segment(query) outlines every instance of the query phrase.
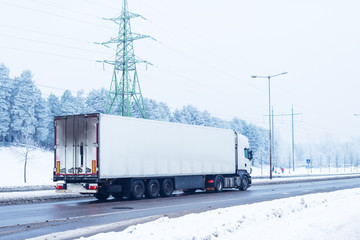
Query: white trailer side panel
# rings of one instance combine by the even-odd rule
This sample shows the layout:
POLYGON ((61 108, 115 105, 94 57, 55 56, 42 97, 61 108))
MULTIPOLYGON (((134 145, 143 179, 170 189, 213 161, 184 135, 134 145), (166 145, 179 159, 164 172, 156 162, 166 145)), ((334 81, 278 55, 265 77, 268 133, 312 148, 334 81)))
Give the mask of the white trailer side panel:
POLYGON ((100 178, 119 178, 149 176, 173 176, 235 173, 235 139, 233 131, 213 128, 147 120, 130 118, 100 114, 99 132, 100 156, 99 160, 100 178))

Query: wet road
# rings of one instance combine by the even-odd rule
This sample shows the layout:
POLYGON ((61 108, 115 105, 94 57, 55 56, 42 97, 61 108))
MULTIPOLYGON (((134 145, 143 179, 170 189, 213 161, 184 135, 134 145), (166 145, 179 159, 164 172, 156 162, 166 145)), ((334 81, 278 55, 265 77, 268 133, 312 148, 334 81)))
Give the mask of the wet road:
POLYGON ((132 219, 139 219, 152 216, 158 217, 165 216, 175 217, 190 213, 206 211, 212 209, 252 203, 312 193, 327 192, 344 189, 360 187, 360 178, 350 178, 352 179, 331 180, 311 182, 292 183, 258 186, 253 186, 245 192, 234 190, 230 190, 219 193, 211 193, 199 192, 192 194, 175 194, 169 198, 145 199, 137 201, 122 200, 122 201, 109 200, 105 202, 100 202, 94 199, 34 204, 6 206, 0 206, 0 239, 22 239, 39 236, 56 232, 61 232, 74 229, 121 221, 125 221, 120 230, 134 223, 126 222, 132 219))

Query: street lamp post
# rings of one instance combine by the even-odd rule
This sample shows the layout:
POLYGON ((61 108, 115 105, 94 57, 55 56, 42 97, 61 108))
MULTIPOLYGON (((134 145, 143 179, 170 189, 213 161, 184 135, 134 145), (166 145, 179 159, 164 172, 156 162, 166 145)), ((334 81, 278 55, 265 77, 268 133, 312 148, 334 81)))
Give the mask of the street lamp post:
POLYGON ((269 99, 269 154, 270 172, 270 179, 272 179, 272 146, 271 142, 272 138, 271 127, 271 102, 270 85, 270 79, 274 77, 287 74, 287 72, 284 72, 279 74, 267 76, 257 76, 255 75, 250 77, 255 78, 266 78, 268 79, 268 83, 269 99))

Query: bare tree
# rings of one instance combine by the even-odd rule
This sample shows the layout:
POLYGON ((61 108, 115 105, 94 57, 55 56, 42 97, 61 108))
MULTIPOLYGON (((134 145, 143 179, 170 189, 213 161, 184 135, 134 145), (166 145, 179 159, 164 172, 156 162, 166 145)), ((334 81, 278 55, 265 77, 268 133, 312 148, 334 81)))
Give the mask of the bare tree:
POLYGON ((36 147, 36 143, 31 133, 31 132, 30 128, 25 125, 22 132, 21 136, 17 143, 14 145, 18 147, 18 152, 20 153, 24 160, 24 183, 26 183, 27 177, 27 164, 29 159, 32 158, 31 154, 30 154, 32 150, 34 150, 36 147))

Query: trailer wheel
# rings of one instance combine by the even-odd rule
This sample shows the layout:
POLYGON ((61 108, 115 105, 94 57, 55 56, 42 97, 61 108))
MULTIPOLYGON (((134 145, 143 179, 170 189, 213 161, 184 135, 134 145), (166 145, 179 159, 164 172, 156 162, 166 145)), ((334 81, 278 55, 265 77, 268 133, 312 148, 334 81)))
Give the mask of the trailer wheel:
POLYGON ((135 180, 132 185, 131 193, 130 198, 134 200, 138 200, 142 199, 143 196, 145 191, 145 187, 143 181, 141 180, 135 180))
POLYGON ((96 198, 100 201, 104 201, 107 200, 110 195, 111 194, 103 193, 98 193, 94 194, 95 197, 96 198))
POLYGON ((154 179, 153 179, 149 181, 146 188, 146 197, 150 198, 154 198, 158 197, 160 190, 160 185, 158 180, 154 179))
POLYGON ((160 195, 163 197, 168 197, 172 196, 173 190, 174 190, 174 186, 172 180, 170 179, 165 179, 162 183, 161 189, 160 191, 160 195))
POLYGON ((249 186, 249 181, 247 176, 245 174, 242 178, 241 183, 241 187, 240 185, 239 190, 244 191, 246 191, 249 186))
POLYGON ((224 182, 222 177, 220 176, 216 176, 214 182, 214 183, 215 192, 222 192, 223 190, 224 182))

